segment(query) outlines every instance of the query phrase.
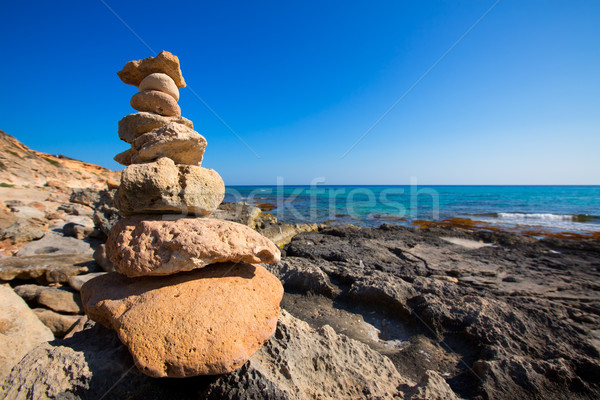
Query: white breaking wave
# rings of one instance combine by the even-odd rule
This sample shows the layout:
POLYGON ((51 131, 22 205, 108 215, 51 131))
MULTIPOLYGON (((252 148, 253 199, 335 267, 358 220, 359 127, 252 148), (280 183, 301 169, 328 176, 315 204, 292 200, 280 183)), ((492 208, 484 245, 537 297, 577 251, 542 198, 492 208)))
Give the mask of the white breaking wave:
POLYGON ((503 219, 520 220, 531 219, 547 221, 573 221, 573 215, 568 215, 545 213, 498 213, 498 217, 503 219))

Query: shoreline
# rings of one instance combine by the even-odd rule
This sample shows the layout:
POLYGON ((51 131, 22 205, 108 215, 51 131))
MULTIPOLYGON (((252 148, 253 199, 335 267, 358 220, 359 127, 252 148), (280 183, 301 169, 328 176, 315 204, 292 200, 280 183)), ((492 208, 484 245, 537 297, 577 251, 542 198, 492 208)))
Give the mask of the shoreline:
MULTIPOLYGON (((301 336, 276 335, 243 369, 208 382, 194 378, 179 381, 184 398, 197 398, 198 394, 218 389, 225 393, 234 390, 268 386, 285 387, 286 381, 314 373, 323 380, 322 372, 301 366, 266 376, 253 373, 253 367, 269 359, 269 349, 281 347, 295 350, 281 354, 278 363, 301 361, 314 342, 324 342, 314 357, 338 368, 348 368, 358 376, 371 367, 375 371, 385 362, 389 371, 409 383, 397 389, 407 396, 420 388, 436 389, 450 398, 482 399, 487 398, 559 399, 566 393, 573 399, 600 397, 600 241, 569 238, 538 238, 521 233, 483 227, 459 221, 424 222, 419 226, 405 227, 387 223, 375 228, 348 225, 288 224, 250 204, 223 203, 213 216, 245 224, 279 244, 283 256, 280 262, 266 266, 283 284, 285 289, 278 333, 304 323, 301 336), (343 343, 358 354, 375 351, 376 358, 348 363, 331 343, 343 343)), ((46 238, 32 240, 23 236, 26 247, 41 246, 41 241, 52 237, 57 248, 64 242, 104 246, 98 230, 109 227, 114 211, 109 193, 90 189, 78 191, 71 196, 49 188, 14 192, 4 218, 16 218, 21 227, 30 226, 45 213, 49 230, 38 232, 46 238), (86 218, 91 225, 78 227, 86 218), (103 223, 94 228, 92 219, 103 223)), ((33 349, 16 368, 3 387, 26 391, 29 383, 20 381, 32 367, 28 362, 44 362, 53 375, 78 362, 82 347, 89 359, 106 360, 102 354, 121 354, 122 363, 106 368, 107 361, 83 365, 103 380, 115 381, 126 371, 150 392, 145 392, 125 380, 113 388, 116 397, 144 398, 147 393, 165 392, 173 380, 153 380, 133 368, 131 357, 113 333, 89 322, 81 326, 71 339, 60 339, 43 345, 46 352, 67 352, 71 357, 60 362, 33 349)), ((88 246, 76 261, 58 253, 0 258, 0 268, 5 284, 11 287, 34 283, 76 293, 65 273, 77 277, 110 270, 88 246)), ((73 385, 85 386, 86 374, 69 378, 73 385)), ((88 394, 101 393, 104 387, 91 381, 88 394)), ((338 385, 340 377, 327 374, 327 384, 338 385)), ((385 377, 374 376, 374 384, 385 384, 385 377)), ((46 374, 35 378, 44 381, 46 374)))
MULTIPOLYGON (((372 220, 378 222, 367 224, 347 223, 342 220, 333 219, 323 221, 305 220, 299 223, 278 218, 276 219, 280 222, 293 225, 306 224, 321 224, 326 226, 351 225, 368 228, 377 228, 383 225, 388 224, 423 229, 421 228, 440 227, 451 227, 463 229, 470 231, 481 231, 515 233, 540 239, 545 238, 568 239, 600 240, 600 227, 596 230, 584 231, 586 230, 562 230, 554 228, 531 225, 514 225, 494 223, 488 221, 459 217, 453 217, 436 220, 410 219, 401 217, 385 216, 378 216, 372 220)), ((266 214, 276 216, 277 204, 272 202, 265 202, 257 201, 252 203, 238 202, 250 205, 256 207, 266 214)), ((230 204, 236 204, 234 201, 230 204)), ((593 216, 596 220, 598 217, 593 216)))

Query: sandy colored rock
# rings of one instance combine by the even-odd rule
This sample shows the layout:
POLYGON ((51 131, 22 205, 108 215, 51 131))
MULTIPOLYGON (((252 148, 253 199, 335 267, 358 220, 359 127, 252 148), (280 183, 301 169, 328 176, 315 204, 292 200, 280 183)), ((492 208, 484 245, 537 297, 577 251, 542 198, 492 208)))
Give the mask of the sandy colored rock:
POLYGON ((65 288, 50 287, 31 284, 27 284, 23 285, 17 286, 14 289, 15 293, 22 297, 27 303, 34 306, 41 305, 49 308, 57 312, 61 312, 75 314, 81 312, 80 299, 77 293, 65 288))
POLYGON ((92 273, 81 275, 73 276, 69 278, 68 282, 70 287, 75 290, 80 291, 80 290, 84 283, 96 277, 106 274, 108 272, 94 272, 96 273, 92 273))
POLYGON ((113 159, 120 164, 127 166, 132 164, 132 159, 136 154, 137 153, 135 149, 131 148, 123 152, 117 154, 113 159))
POLYGON ((64 255, 81 254, 92 254, 93 252, 89 243, 72 237, 66 237, 55 232, 46 232, 41 239, 31 242, 22 247, 16 254, 20 256, 51 255, 64 254, 64 255))
POLYGON ((216 171, 197 166, 175 165, 174 161, 167 158, 161 158, 155 162, 130 165, 123 170, 121 184, 115 196, 115 205, 122 215, 126 215, 149 213, 173 213, 197 215, 210 215, 218 206, 224 197, 225 189, 223 181, 216 171))
POLYGON ((119 184, 120 183, 112 179, 107 179, 106 183, 107 187, 109 190, 116 189, 118 188, 119 184))
POLYGON ((242 366, 269 338, 275 331, 283 289, 280 281, 261 266, 242 263, 215 265, 198 270, 164 277, 147 277, 128 279, 117 273, 111 273, 88 281, 80 290, 87 315, 94 320, 116 331, 120 339, 129 349, 138 368, 147 375, 155 377, 180 377, 228 373, 242 366))
POLYGON ((131 107, 139 111, 150 112, 165 116, 181 116, 181 109, 175 100, 169 95, 159 91, 151 90, 149 91, 141 91, 132 96, 130 103, 131 107))
POLYGON ((119 180, 120 172, 109 170, 100 166, 62 156, 55 156, 50 154, 39 152, 29 148, 15 138, 9 135, 0 129, 0 152, 4 168, 0 168, 0 182, 14 185, 14 187, 0 187, 0 201, 15 199, 23 200, 28 204, 34 201, 46 202, 51 197, 65 199, 71 189, 80 188, 104 188, 107 178, 119 180), (48 181, 60 182, 67 190, 61 191, 48 186, 44 187, 48 181))
POLYGON ((149 275, 168 275, 183 271, 204 267, 210 264, 222 262, 272 263, 280 261, 280 251, 271 241, 245 225, 211 218, 181 218, 174 220, 164 220, 158 216, 149 220, 147 216, 140 216, 120 220, 110 232, 106 245, 107 253, 117 272, 131 277, 149 275))
POLYGON ((95 262, 101 267, 103 271, 110 272, 114 272, 114 267, 106 255, 106 245, 103 243, 98 246, 94 252, 93 257, 95 262))
POLYGON ((166 93, 170 95, 177 101, 179 100, 179 91, 175 83, 172 78, 167 75, 163 73, 154 73, 145 77, 141 82, 139 86, 139 91, 146 90, 157 90, 166 93))
POLYGON ((95 269, 94 261, 90 255, 86 254, 48 254, 23 257, 17 256, 4 258, 0 260, 0 279, 6 281, 17 279, 29 280, 30 279, 38 279, 47 282, 67 282, 69 277, 80 274, 84 274, 95 269))
POLYGON ((168 157, 177 164, 196 165, 200 165, 202 161, 207 142, 204 137, 188 127, 184 125, 172 122, 160 128, 151 131, 138 137, 133 143, 131 163, 142 163, 155 160, 162 157, 168 157))
POLYGON ((173 79, 178 88, 184 88, 186 84, 182 75, 178 57, 167 51, 163 51, 155 57, 150 57, 143 59, 128 62, 117 74, 124 83, 139 86, 142 80, 147 76, 153 73, 164 73, 173 79))
POLYGON ((177 122, 193 129, 193 122, 181 116, 175 117, 169 117, 147 112, 138 112, 140 113, 129 114, 121 119, 118 124, 118 134, 120 139, 128 143, 132 143, 139 136, 150 131, 161 127, 171 122, 177 122))
POLYGON ((54 335, 36 316, 21 297, 14 293, 14 291, 8 287, 0 285, 0 382, 8 374, 13 366, 20 361, 23 356, 30 350, 39 344, 54 339, 54 335))
POLYGON ((35 308, 33 311, 43 324, 49 328, 56 337, 64 337, 72 328, 76 324, 77 324, 82 316, 76 315, 65 315, 57 313, 51 310, 40 308, 35 308))

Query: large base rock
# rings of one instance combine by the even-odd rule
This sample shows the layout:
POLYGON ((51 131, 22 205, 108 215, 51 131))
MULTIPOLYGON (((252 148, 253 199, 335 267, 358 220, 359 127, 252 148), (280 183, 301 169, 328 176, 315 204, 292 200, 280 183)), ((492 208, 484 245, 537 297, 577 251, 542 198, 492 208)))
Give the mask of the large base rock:
POLYGON ((148 277, 128 279, 117 273, 110 273, 88 281, 81 289, 81 297, 87 315, 94 320, 117 331, 120 339, 130 350, 139 369, 146 374, 155 377, 181 377, 227 373, 239 368, 255 353, 274 332, 283 293, 283 288, 279 280, 261 266, 241 263, 231 264, 218 264, 195 271, 162 277, 148 277))
POLYGON ((127 215, 149 213, 174 213, 196 215, 210 215, 218 206, 224 197, 225 187, 222 179, 216 171, 197 166, 177 165, 171 160, 167 158, 161 158, 155 162, 144 164, 135 164, 124 169, 120 186, 116 194, 115 203, 122 215, 127 215))

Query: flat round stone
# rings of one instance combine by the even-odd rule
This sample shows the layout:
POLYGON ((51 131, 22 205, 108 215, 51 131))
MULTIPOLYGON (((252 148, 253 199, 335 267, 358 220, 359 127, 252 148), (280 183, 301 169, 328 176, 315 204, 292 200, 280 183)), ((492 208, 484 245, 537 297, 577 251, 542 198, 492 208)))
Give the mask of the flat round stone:
POLYGON ((150 90, 148 91, 142 91, 135 94, 130 100, 131 107, 139 111, 150 112, 165 116, 181 116, 181 109, 173 97, 160 91, 154 90, 150 90))

